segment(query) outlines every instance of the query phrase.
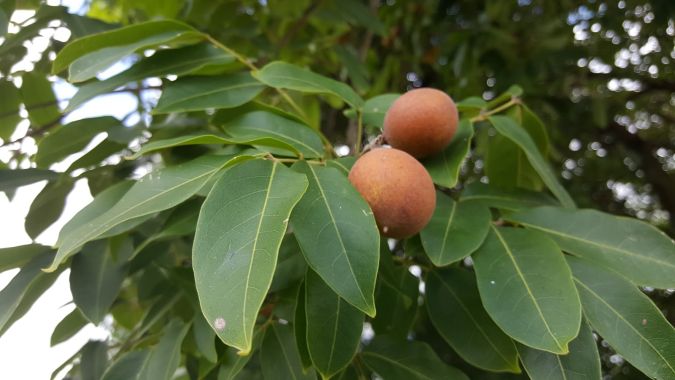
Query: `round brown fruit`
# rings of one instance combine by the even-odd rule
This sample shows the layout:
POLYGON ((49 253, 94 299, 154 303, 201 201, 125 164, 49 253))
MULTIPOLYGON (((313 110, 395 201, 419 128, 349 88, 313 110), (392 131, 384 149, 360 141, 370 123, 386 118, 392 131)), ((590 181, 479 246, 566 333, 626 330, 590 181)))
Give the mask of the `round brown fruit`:
POLYGON ((456 131, 458 122, 458 112, 454 101, 445 93, 439 90, 430 88, 419 88, 407 92, 394 101, 385 116, 383 129, 385 138, 388 144, 395 148, 402 150, 418 158, 423 158, 440 152, 449 144, 456 131))
POLYGON ((423 166, 413 157, 407 153, 397 149, 389 148, 377 148, 365 154, 356 161, 349 174, 349 180, 368 203, 372 210, 379 229, 383 236, 401 239, 414 235, 427 225, 435 209, 436 197, 435 189, 431 177, 423 166))

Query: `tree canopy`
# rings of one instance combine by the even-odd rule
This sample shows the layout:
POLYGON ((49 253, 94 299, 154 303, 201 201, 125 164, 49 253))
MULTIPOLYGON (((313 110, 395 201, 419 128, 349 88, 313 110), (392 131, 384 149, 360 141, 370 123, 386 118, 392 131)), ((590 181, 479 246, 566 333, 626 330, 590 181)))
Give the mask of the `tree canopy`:
POLYGON ((675 244, 675 4, 671 1, 565 1, 244 0, 90 0, 77 8, 32 0, 0 1, 0 189, 10 200, 21 186, 43 181, 47 184, 32 203, 24 227, 34 240, 59 218, 75 182, 85 180, 95 200, 64 225, 53 248, 36 243, 0 250, 0 271, 22 268, 0 295, 0 334, 4 333, 67 268, 76 309, 56 328, 51 342, 60 343, 89 323, 101 324, 109 314, 110 341, 89 343, 62 367, 83 378, 171 378, 178 367, 180 378, 368 378, 375 373, 384 378, 568 378, 575 373, 616 378, 675 378, 675 244), (388 240, 378 234, 373 213, 345 176, 361 153, 380 143, 384 114, 401 93, 420 87, 440 88, 456 101, 461 120, 452 143, 438 155, 421 160, 437 188, 434 216, 422 232, 404 240, 388 240), (132 106, 110 100, 109 110, 93 106, 93 98, 125 94, 132 106))

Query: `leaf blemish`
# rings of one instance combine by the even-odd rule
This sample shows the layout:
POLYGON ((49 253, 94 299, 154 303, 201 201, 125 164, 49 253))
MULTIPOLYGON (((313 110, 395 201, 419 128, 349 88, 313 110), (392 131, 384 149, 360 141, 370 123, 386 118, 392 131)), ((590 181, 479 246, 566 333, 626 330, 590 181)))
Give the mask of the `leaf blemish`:
POLYGON ((495 281, 493 280, 489 282, 491 283, 489 284, 494 285, 495 283, 495 281))
POLYGON ((226 324, 226 322, 223 318, 219 317, 220 318, 216 318, 214 322, 214 326, 216 330, 221 331, 225 328, 226 324))

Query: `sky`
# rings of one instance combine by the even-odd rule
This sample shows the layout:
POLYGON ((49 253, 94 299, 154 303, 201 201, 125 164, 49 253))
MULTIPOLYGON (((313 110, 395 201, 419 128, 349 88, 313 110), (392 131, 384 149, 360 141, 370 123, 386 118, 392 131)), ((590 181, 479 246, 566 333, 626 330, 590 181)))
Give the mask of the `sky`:
MULTIPOLYGON (((50 338, 54 328, 74 307, 68 281, 69 271, 65 270, 51 288, 42 295, 25 316, 14 324, 0 339, 0 357, 2 361, 0 368, 0 379, 49 379, 53 371, 74 354, 90 339, 105 340, 109 335, 106 329, 89 324, 71 339, 50 348, 50 338)), ((45 181, 20 188, 11 202, 2 192, 0 196, 0 248, 28 244, 32 241, 23 229, 25 218, 32 201, 45 185, 45 181)), ((117 94, 96 98, 67 116, 64 123, 89 117, 104 115, 111 115, 120 119, 136 107, 136 99, 126 94, 117 94)), ((79 180, 69 196, 62 217, 38 237, 36 242, 50 246, 55 243, 60 229, 73 215, 92 200, 86 180, 79 180)), ((31 60, 36 61, 46 46, 46 37, 38 38, 27 45, 28 59, 14 67, 13 71, 32 70, 31 60)), ((50 169, 61 171, 79 157, 105 139, 103 135, 98 137, 81 153, 67 158, 64 162, 56 164, 50 169)), ((74 87, 64 82, 54 82, 54 89, 58 99, 68 99, 77 91, 74 87)), ((81 13, 84 0, 68 0, 60 1, 48 0, 49 5, 67 5, 72 12, 81 13)), ((0 290, 4 288, 19 271, 17 269, 0 273, 0 290)), ((12 17, 12 22, 19 23, 32 16, 33 11, 16 11, 12 17)), ((21 148, 29 153, 36 149, 33 139, 29 139, 21 148)), ((124 69, 128 65, 118 65, 101 76, 109 76, 124 69)), ((59 39, 68 39, 69 32, 60 27, 53 33, 61 33, 59 39)), ((23 125, 11 139, 21 137, 28 125, 23 125)), ((10 155, 0 147, 0 159, 6 162, 10 155)), ((17 30, 10 25, 10 32, 17 30)), ((63 378, 65 371, 57 378, 63 378)))

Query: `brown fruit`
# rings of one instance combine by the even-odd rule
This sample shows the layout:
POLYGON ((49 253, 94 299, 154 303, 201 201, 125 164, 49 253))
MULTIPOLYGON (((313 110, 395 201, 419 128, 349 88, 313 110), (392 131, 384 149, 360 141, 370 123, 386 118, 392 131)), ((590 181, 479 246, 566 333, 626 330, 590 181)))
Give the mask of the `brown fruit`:
POLYGON ((427 225, 432 216, 436 202, 436 192, 431 178, 426 170, 414 157, 400 150, 387 148, 377 148, 365 154, 356 161, 349 174, 350 181, 371 207, 379 229, 384 236, 401 239, 414 235, 427 225))
POLYGON ((419 88, 407 92, 394 101, 385 116, 383 129, 385 138, 388 144, 395 148, 405 151, 417 158, 423 158, 440 152, 449 144, 456 131, 458 122, 458 112, 454 101, 444 92, 430 88, 419 88))

